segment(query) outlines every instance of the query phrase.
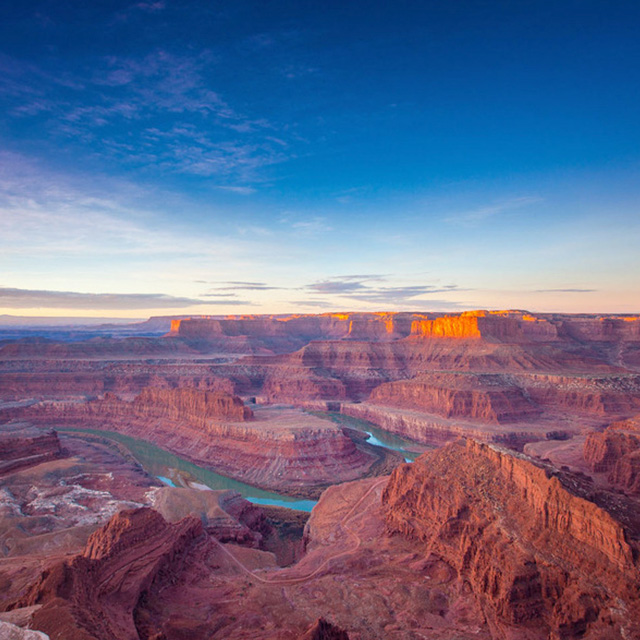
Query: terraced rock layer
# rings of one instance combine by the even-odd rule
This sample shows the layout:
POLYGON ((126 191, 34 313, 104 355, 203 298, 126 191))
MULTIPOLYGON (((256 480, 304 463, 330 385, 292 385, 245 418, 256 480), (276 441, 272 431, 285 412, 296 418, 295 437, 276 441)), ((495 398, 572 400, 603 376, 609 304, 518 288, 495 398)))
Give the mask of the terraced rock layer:
POLYGON ((488 374, 470 375, 436 373, 420 375, 410 380, 386 383, 378 386, 371 393, 369 401, 375 404, 420 410, 447 418, 463 418, 496 424, 509 421, 514 421, 538 415, 542 411, 527 399, 520 388, 511 384, 501 376, 488 374))
POLYGON ((57 433, 52 429, 38 429, 26 424, 17 424, 0 428, 0 475, 39 464, 46 461, 55 459, 63 455, 57 433))

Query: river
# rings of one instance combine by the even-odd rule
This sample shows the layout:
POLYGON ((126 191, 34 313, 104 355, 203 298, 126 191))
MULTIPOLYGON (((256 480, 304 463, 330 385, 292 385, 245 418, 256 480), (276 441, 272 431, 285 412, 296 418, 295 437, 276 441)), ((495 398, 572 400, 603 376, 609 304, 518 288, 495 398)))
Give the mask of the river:
MULTIPOLYGON (((114 441, 124 446, 146 471, 168 486, 220 490, 228 489, 236 491, 249 501, 257 504, 279 506, 309 512, 318 501, 304 500, 257 488, 239 481, 221 475, 179 457, 149 442, 111 431, 58 427, 58 431, 90 434, 114 441)), ((404 456, 406 461, 413 461, 426 447, 394 435, 377 428, 370 423, 338 413, 310 412, 319 417, 328 419, 338 424, 367 434, 369 444, 399 451, 404 456)))
POLYGON ((412 462, 420 455, 426 451, 435 447, 412 441, 379 428, 367 421, 336 412, 309 411, 309 413, 321 418, 329 419, 342 426, 364 433, 368 435, 366 442, 372 445, 381 447, 399 452, 404 456, 406 462, 412 462))
POLYGON ((168 486, 220 490, 233 490, 238 492, 249 501, 258 504, 280 506, 303 511, 311 511, 317 501, 300 499, 257 488, 252 486, 216 473, 208 469, 198 466, 151 443, 112 431, 58 427, 60 433, 71 432, 90 434, 114 441, 124 446, 146 471, 168 486))

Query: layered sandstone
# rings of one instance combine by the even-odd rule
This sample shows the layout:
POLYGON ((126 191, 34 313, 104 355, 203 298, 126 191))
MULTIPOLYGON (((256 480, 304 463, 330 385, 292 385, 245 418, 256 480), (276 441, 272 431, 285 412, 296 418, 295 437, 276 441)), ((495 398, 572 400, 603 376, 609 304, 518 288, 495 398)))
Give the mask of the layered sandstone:
POLYGON ((627 341, 636 342, 640 341, 640 316, 596 316, 594 317, 569 317, 562 320, 561 329, 563 334, 572 338, 583 341, 593 341, 612 342, 627 341))
POLYGON ((0 346, 0 358, 4 360, 37 359, 55 359, 129 357, 133 354, 139 357, 147 357, 186 354, 194 354, 193 350, 182 341, 174 340, 164 340, 157 338, 139 338, 135 337, 119 339, 101 337, 77 342, 59 342, 44 338, 25 338, 0 346))
POLYGON ((602 432, 596 432, 588 434, 584 446, 584 458, 593 472, 607 472, 609 483, 629 493, 640 494, 640 416, 631 419, 613 423, 602 432))
POLYGON ((640 618, 637 613, 640 596, 637 531, 627 530, 607 511, 588 499, 590 493, 573 477, 556 477, 547 469, 537 466, 525 457, 471 441, 452 444, 421 457, 412 465, 403 465, 393 473, 383 496, 388 530, 423 542, 425 557, 435 554, 454 567, 460 580, 470 585, 491 624, 496 638, 509 638, 509 628, 515 625, 526 638, 613 638, 636 637, 640 632, 640 618))
MULTIPOLYGON (((255 449, 280 437, 268 424, 245 429, 251 411, 229 397, 237 395, 265 404, 288 404, 300 407, 343 407, 344 411, 421 442, 442 442, 462 434, 485 440, 517 444, 544 438, 551 432, 576 434, 640 412, 640 379, 636 370, 639 320, 637 316, 540 314, 511 310, 444 313, 342 313, 290 315, 217 316, 176 319, 171 334, 165 338, 101 339, 70 343, 24 341, 4 344, 0 350, 0 400, 25 402, 45 399, 61 402, 19 411, 0 410, 5 417, 33 419, 44 425, 48 413, 75 427, 91 424, 152 440, 194 460, 213 457, 216 470, 229 469, 236 451, 245 451, 237 461, 250 462, 249 446, 255 449), (226 439, 219 452, 202 439, 206 436, 226 439), (226 393, 209 402, 200 392, 226 393), (86 404, 78 401, 97 396, 103 398, 86 404)), ((321 471, 320 459, 334 454, 354 461, 359 457, 346 453, 349 444, 337 434, 324 434, 329 447, 318 447, 311 476, 321 471)), ((282 472, 280 463, 263 459, 256 473, 240 471, 247 478, 282 472)), ((300 436, 294 450, 304 457, 311 446, 300 436)), ((623 474, 634 474, 630 461, 623 474)))
POLYGON ((485 311, 481 310, 452 315, 436 313, 331 313, 316 315, 297 315, 274 316, 260 315, 195 317, 173 320, 170 334, 189 339, 217 339, 221 337, 248 336, 266 338, 285 337, 304 340, 331 339, 380 340, 399 339, 407 337, 458 339, 491 339, 503 341, 553 341, 567 337, 575 339, 607 342, 621 340, 640 341, 640 318, 633 316, 572 316, 560 314, 533 314, 523 311, 485 311))
POLYGON ((175 320, 171 326, 171 334, 188 339, 216 339, 223 337, 249 336, 262 339, 279 338, 302 339, 307 342, 316 339, 389 339, 405 337, 410 334, 413 319, 422 316, 409 313, 327 313, 318 315, 304 314, 282 315, 252 315, 217 317, 198 317, 175 320))
POLYGON ((522 448, 526 443, 553 437, 554 433, 548 429, 549 425, 532 422, 514 423, 503 425, 478 421, 474 422, 470 419, 452 419, 405 408, 384 406, 365 402, 360 403, 340 403, 340 411, 346 415, 370 422, 385 430, 424 444, 437 445, 443 444, 461 437, 469 437, 482 441, 499 443, 518 449, 522 448))
POLYGON ((7 473, 55 459, 63 455, 57 433, 54 429, 39 429, 27 424, 16 424, 14 425, 3 425, 0 429, 0 476, 7 473))
POLYGON ((411 335, 422 337, 434 338, 479 339, 481 334, 477 316, 467 315, 462 316, 448 316, 431 320, 426 319, 416 320, 412 323, 411 331, 411 335))
POLYGON ((26 398, 36 398, 93 397, 110 392, 120 394, 134 395, 149 387, 168 389, 183 387, 211 391, 222 391, 235 394, 235 384, 229 379, 212 373, 210 365, 189 360, 173 360, 151 361, 136 358, 135 354, 130 354, 130 359, 125 361, 90 359, 28 359, 0 361, 0 400, 16 400, 26 398))
POLYGON ((500 375, 484 374, 474 375, 434 373, 426 374, 411 379, 382 384, 374 389, 369 398, 370 403, 418 410, 448 418, 463 418, 496 424, 515 421, 538 415, 541 411, 524 396, 522 390, 500 375))
POLYGON ((542 374, 531 374, 522 379, 522 386, 530 399, 543 408, 565 412, 588 414, 594 416, 617 416, 633 414, 640 409, 640 376, 633 374, 575 376, 542 374))
POLYGON ((188 424, 206 431, 215 423, 226 422, 243 422, 252 419, 253 413, 238 397, 222 391, 208 391, 186 388, 169 389, 145 388, 131 401, 127 401, 112 393, 107 393, 101 398, 87 402, 40 402, 24 408, 0 410, 0 415, 11 417, 18 415, 28 415, 36 419, 44 417, 48 414, 64 419, 66 415, 71 418, 80 417, 116 420, 120 418, 165 419, 188 424))
POLYGON ((205 424, 210 420, 240 422, 251 419, 253 415, 252 410, 245 406, 240 398, 224 392, 211 392, 188 388, 167 389, 147 388, 138 395, 133 402, 134 411, 141 415, 167 417, 173 419, 205 424))
POLYGON ((318 394, 323 394, 325 399, 364 400, 379 384, 411 378, 429 373, 489 373, 518 375, 527 373, 577 375, 610 374, 614 369, 588 348, 570 348, 562 343, 532 344, 506 343, 483 340, 448 340, 407 338, 402 340, 384 342, 366 341, 314 341, 296 352, 274 356, 254 356, 220 368, 220 375, 233 379, 239 369, 250 378, 252 386, 244 389, 244 392, 267 396, 271 401, 283 401, 296 395, 301 400, 317 398, 318 394), (290 380, 293 386, 290 391, 286 385, 290 380))
POLYGON ((147 508, 142 508, 119 513, 90 537, 83 552, 44 571, 38 581, 11 608, 42 605, 33 617, 33 626, 56 638, 64 637, 69 640, 139 640, 137 609, 146 592, 159 582, 171 580, 191 548, 203 534, 202 524, 197 518, 188 517, 175 524, 168 524, 159 513, 147 508))

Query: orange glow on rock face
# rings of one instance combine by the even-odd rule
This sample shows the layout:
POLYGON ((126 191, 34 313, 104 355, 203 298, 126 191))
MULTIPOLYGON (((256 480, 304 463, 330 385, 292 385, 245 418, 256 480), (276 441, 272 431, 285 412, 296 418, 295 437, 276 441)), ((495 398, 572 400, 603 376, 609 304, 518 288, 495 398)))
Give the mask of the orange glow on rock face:
POLYGON ((412 323, 411 334, 426 337, 453 338, 461 339, 470 338, 476 339, 481 337, 477 316, 472 315, 466 316, 462 315, 460 316, 447 316, 430 320, 417 320, 412 323))
POLYGON ((496 311, 474 310, 451 314, 396 312, 346 312, 317 314, 259 315, 201 316, 171 321, 171 334, 191 338, 205 338, 209 336, 240 336, 244 335, 279 336, 300 336, 334 340, 399 340, 410 336, 435 339, 494 339, 502 341, 553 340, 558 338, 558 332, 568 331, 572 335, 589 339, 636 339, 640 334, 640 316, 609 315, 586 317, 561 314, 535 314, 519 310, 502 310, 496 311))

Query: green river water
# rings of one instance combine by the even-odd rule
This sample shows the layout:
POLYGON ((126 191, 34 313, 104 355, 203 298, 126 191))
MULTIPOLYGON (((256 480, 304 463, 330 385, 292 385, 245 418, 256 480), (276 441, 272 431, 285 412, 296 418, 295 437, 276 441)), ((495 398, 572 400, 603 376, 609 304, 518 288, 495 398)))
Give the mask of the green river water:
MULTIPOLYGON (((219 490, 226 489, 237 491, 248 500, 257 504, 272 505, 305 511, 310 511, 317 502, 313 500, 305 500, 257 488, 221 475, 183 459, 149 442, 111 431, 59 427, 57 431, 98 436, 116 442, 125 447, 147 472, 170 486, 194 486, 198 488, 219 490)), ((367 443, 401 452, 407 461, 412 461, 421 452, 415 450, 421 446, 378 429, 367 422, 337 413, 313 412, 318 417, 329 419, 343 426, 368 434, 367 443)))

